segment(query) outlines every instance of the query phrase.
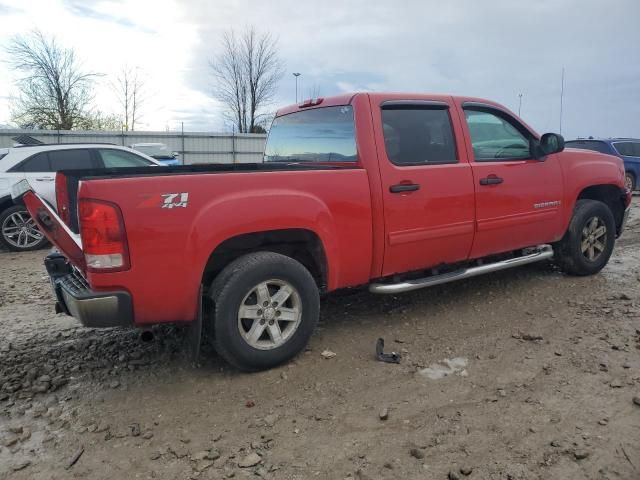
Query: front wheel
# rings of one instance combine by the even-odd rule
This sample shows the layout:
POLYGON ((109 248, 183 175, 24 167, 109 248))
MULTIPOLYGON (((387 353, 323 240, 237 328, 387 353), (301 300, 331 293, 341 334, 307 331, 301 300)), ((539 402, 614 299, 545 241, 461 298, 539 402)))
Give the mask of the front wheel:
POLYGON ((602 202, 594 200, 578 200, 568 229, 563 238, 559 243, 556 250, 556 259, 563 270, 568 274, 582 276, 598 273, 608 262, 614 247, 616 230, 613 214, 607 205, 602 202))
POLYGON ((39 230, 29 213, 23 206, 16 205, 5 210, 0 213, 0 243, 10 250, 15 251, 29 251, 39 249, 43 247, 47 244, 47 239, 39 230))
POLYGON ((319 293, 313 277, 304 266, 292 258, 272 252, 258 252, 243 256, 232 262, 220 273, 209 290, 209 295, 215 304, 212 333, 214 346, 217 352, 231 364, 243 371, 254 371, 268 369, 287 361, 299 353, 306 345, 317 323, 319 315, 319 293))

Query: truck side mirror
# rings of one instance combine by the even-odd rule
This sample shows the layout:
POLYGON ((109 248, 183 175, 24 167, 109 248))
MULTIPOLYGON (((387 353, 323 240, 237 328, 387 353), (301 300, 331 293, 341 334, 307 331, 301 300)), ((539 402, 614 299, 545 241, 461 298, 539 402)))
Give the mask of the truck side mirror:
POLYGON ((539 147, 540 153, 544 156, 551 154, 560 152, 564 150, 565 143, 564 139, 561 135, 553 133, 545 133, 540 140, 539 147))

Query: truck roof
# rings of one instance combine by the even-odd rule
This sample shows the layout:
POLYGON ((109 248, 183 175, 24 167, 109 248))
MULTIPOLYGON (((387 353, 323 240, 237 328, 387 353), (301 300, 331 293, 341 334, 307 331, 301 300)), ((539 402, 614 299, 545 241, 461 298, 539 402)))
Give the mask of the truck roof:
POLYGON ((298 111, 302 108, 318 108, 351 104, 356 96, 363 95, 381 96, 398 99, 433 100, 448 100, 452 99, 467 102, 475 102, 495 106, 501 109, 505 108, 493 101, 485 99, 472 97, 451 95, 442 93, 394 92, 353 92, 338 95, 304 100, 298 104, 294 104, 281 108, 276 112, 276 116, 280 116, 298 111), (321 103, 314 103, 319 100, 321 103))

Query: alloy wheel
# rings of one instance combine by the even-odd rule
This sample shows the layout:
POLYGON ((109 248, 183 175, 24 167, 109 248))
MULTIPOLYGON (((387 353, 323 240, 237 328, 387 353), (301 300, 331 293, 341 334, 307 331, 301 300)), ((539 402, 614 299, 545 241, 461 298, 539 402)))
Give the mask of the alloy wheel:
POLYGON ((302 302, 299 294, 293 286, 284 280, 273 279, 261 283, 252 288, 244 298, 240 305, 238 313, 238 329, 245 342, 254 348, 261 350, 268 350, 278 348, 288 341, 298 328, 302 317, 302 302))
POLYGON ((27 249, 33 247, 43 240, 43 235, 38 229, 34 221, 27 211, 18 211, 6 217, 1 226, 1 231, 4 239, 11 245, 20 249, 27 249))
POLYGON ((606 249, 607 239, 607 227, 601 218, 597 217, 591 217, 586 223, 582 231, 581 250, 586 259, 592 262, 596 261, 603 253, 606 249))

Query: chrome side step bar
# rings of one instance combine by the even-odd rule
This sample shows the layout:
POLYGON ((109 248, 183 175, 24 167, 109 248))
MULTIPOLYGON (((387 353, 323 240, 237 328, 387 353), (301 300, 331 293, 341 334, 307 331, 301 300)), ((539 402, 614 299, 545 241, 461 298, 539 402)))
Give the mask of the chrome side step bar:
POLYGON ((553 256, 554 252, 550 245, 541 245, 534 248, 534 252, 518 257, 483 265, 466 268, 451 272, 415 280, 409 280, 402 282, 393 284, 377 283, 370 284, 369 289, 371 293, 386 294, 392 294, 410 291, 441 284, 472 277, 480 275, 549 259, 553 256))

